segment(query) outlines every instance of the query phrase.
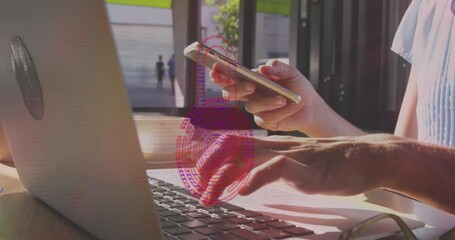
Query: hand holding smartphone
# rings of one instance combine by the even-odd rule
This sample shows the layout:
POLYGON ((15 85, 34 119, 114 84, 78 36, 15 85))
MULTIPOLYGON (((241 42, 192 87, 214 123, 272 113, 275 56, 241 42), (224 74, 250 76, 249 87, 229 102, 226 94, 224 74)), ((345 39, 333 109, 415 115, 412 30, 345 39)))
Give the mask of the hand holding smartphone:
POLYGON ((276 94, 280 95, 286 98, 289 102, 299 104, 302 98, 297 94, 291 91, 269 79, 257 73, 256 73, 219 53, 211 48, 206 46, 203 44, 198 42, 194 42, 188 46, 184 50, 184 55, 190 59, 200 64, 202 64, 212 69, 215 63, 221 63, 225 70, 223 74, 227 76, 232 75, 233 70, 237 76, 239 80, 249 81, 257 85, 259 91, 267 92, 272 92, 276 94))

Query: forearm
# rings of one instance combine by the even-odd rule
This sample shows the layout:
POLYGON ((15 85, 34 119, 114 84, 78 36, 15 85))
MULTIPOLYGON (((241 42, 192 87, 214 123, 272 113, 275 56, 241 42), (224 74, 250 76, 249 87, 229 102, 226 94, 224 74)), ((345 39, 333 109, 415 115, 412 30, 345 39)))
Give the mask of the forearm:
POLYGON ((350 123, 345 119, 339 115, 325 103, 323 99, 319 98, 316 102, 316 105, 314 111, 312 123, 310 126, 305 129, 300 130, 311 137, 326 137, 349 136, 359 136, 367 134, 367 133, 361 130, 350 123))
POLYGON ((451 148, 428 144, 384 134, 372 134, 358 137, 316 138, 294 138, 268 139, 274 141, 274 146, 267 147, 278 155, 283 155, 307 166, 312 177, 304 181, 322 181, 316 184, 318 193, 333 195, 351 195, 377 188, 385 188, 408 196, 451 213, 455 214, 455 148, 451 148))
POLYGON ((396 167, 400 169, 390 182, 385 183, 386 187, 390 189, 404 194, 449 212, 455 214, 455 148, 451 148, 415 142, 411 142, 404 148, 407 150, 405 156, 400 156, 401 159, 393 159, 399 162, 396 167))

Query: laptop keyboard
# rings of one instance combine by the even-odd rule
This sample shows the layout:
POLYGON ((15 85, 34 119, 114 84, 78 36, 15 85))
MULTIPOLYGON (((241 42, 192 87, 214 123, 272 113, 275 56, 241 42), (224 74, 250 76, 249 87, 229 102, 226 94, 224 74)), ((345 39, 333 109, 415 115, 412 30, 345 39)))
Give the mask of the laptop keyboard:
POLYGON ((209 207, 202 206, 191 194, 187 189, 172 184, 158 179, 149 177, 149 182, 158 214, 161 222, 161 226, 164 231, 165 239, 202 240, 208 239, 213 240, 232 240, 236 239, 259 240, 292 238, 314 234, 311 230, 293 225, 270 216, 246 209, 227 203, 222 203, 209 207))

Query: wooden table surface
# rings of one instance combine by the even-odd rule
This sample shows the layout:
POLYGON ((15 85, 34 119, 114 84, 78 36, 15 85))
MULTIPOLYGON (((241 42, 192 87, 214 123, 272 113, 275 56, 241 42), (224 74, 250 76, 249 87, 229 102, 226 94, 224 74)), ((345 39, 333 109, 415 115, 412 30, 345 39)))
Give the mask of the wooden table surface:
POLYGON ((6 239, 10 240, 22 239, 26 240, 43 239, 49 240, 58 239, 95 239, 91 235, 51 208, 43 202, 35 197, 24 188, 21 183, 15 169, 0 163, 0 239, 6 239))

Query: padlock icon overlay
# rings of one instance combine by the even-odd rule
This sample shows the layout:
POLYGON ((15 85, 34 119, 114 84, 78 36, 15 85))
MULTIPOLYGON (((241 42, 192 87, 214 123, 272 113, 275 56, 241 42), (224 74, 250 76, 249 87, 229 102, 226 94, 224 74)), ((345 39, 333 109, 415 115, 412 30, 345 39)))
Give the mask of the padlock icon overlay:
MULTIPOLYGON (((209 48, 200 48, 197 55, 196 63, 196 105, 191 108, 180 128, 187 134, 183 136, 178 136, 176 140, 176 162, 181 180, 185 187, 191 192, 194 197, 199 198, 202 203, 213 202, 213 199, 217 199, 215 203, 220 202, 226 202, 234 198, 246 183, 250 172, 254 167, 254 135, 246 113, 238 107, 236 102, 229 100, 236 100, 236 94, 234 90, 227 100, 220 98, 205 98, 205 81, 211 81, 206 78, 206 71, 205 62, 209 48)), ((230 59, 236 60, 234 49, 227 40, 220 36, 212 36, 205 39, 202 44, 230 59), (214 42, 220 42, 224 44, 210 44, 214 42), (226 48, 222 45, 229 46, 226 48)), ((236 65, 227 62, 228 82, 237 81, 236 65)))

